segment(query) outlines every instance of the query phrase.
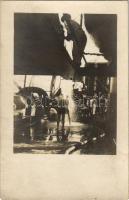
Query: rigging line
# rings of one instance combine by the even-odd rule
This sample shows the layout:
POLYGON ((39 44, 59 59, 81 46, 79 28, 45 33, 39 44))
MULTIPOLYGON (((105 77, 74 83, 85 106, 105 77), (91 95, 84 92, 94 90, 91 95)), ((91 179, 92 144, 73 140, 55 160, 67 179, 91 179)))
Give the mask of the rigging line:
POLYGON ((54 94, 60 89, 61 85, 61 79, 62 81, 61 76, 60 77, 59 86, 54 90, 54 94))
POLYGON ((60 89, 61 83, 61 75, 60 78, 59 87, 60 89))
POLYGON ((30 79, 29 88, 31 86, 32 82, 33 76, 31 76, 31 81, 30 79))
POLYGON ((60 89, 61 83, 61 75, 60 77, 59 84, 57 88, 55 89, 55 93, 60 89))
POLYGON ((19 85, 15 80, 14 83, 19 90, 21 90, 22 87, 20 86, 19 85))
POLYGON ((84 55, 93 55, 100 56, 104 56, 104 54, 100 53, 89 53, 83 52, 84 55))
POLYGON ((24 89, 26 85, 26 81, 27 75, 25 75, 24 82, 24 89))

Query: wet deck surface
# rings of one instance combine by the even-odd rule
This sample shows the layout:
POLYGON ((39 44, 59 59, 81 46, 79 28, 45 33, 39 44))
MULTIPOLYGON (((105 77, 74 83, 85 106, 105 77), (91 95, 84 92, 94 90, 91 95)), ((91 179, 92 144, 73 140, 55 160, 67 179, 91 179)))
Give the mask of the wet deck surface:
POLYGON ((67 122, 65 125, 65 129, 57 131, 55 122, 47 122, 45 127, 40 124, 34 125, 32 128, 26 127, 22 130, 15 130, 14 139, 14 152, 17 153, 21 153, 42 154, 96 154, 100 155, 107 154, 115 154, 116 147, 115 143, 112 138, 108 135, 102 130, 97 128, 98 127, 94 127, 87 123, 86 124, 78 122, 72 122, 70 126, 67 122))

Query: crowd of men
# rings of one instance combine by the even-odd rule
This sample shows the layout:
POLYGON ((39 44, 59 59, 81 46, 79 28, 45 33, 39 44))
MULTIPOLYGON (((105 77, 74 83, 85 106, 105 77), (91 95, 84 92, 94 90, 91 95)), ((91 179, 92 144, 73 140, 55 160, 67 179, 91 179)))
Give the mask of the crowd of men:
POLYGON ((87 88, 88 87, 84 84, 74 84, 73 87, 73 98, 76 105, 77 112, 78 114, 78 118, 81 119, 87 119, 92 118, 96 116, 99 116, 105 118, 108 111, 110 100, 109 95, 107 93, 97 92, 99 93, 93 92, 95 93, 91 96, 92 95, 88 95, 87 88))
POLYGON ((69 125, 71 121, 70 117, 69 108, 69 100, 68 96, 64 96, 61 90, 62 89, 60 89, 57 95, 52 98, 51 98, 47 96, 45 98, 41 98, 38 94, 34 94, 31 96, 31 100, 30 98, 27 99, 26 104, 25 112, 25 116, 31 117, 31 119, 38 120, 39 120, 43 119, 47 117, 50 121, 57 121, 57 130, 59 129, 60 123, 63 130, 64 129, 65 123, 65 119, 66 115, 68 115, 69 123, 69 125))

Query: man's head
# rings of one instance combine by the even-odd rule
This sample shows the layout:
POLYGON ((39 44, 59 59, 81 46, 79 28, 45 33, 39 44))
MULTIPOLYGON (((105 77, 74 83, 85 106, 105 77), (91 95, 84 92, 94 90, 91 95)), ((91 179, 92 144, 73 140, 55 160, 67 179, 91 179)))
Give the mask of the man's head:
POLYGON ((26 104, 31 105, 31 101, 28 97, 27 102, 28 103, 26 104))
POLYGON ((65 21, 69 21, 71 19, 71 15, 69 14, 63 14, 62 18, 61 16, 61 21, 64 22, 65 21))

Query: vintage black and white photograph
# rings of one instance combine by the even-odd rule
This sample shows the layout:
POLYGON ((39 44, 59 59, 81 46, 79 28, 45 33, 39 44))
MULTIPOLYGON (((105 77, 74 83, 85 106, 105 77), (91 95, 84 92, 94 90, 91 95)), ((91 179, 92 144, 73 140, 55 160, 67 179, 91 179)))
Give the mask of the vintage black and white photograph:
POLYGON ((14 99, 13 108, 14 112, 13 137, 13 149, 14 153, 38 154, 50 154, 105 155, 116 155, 117 149, 117 15, 115 14, 61 13, 14 13, 14 68, 13 83, 14 99))
POLYGON ((128 199, 128 82, 128 2, 119 0, 121 1, 3 1, 1 5, 1 49, 0 62, 1 66, 0 85, 1 95, 0 99, 1 107, 1 118, 0 122, 1 136, 0 140, 1 144, 1 177, 0 181, 1 191, 1 199, 14 200, 109 200, 123 200, 128 199))

